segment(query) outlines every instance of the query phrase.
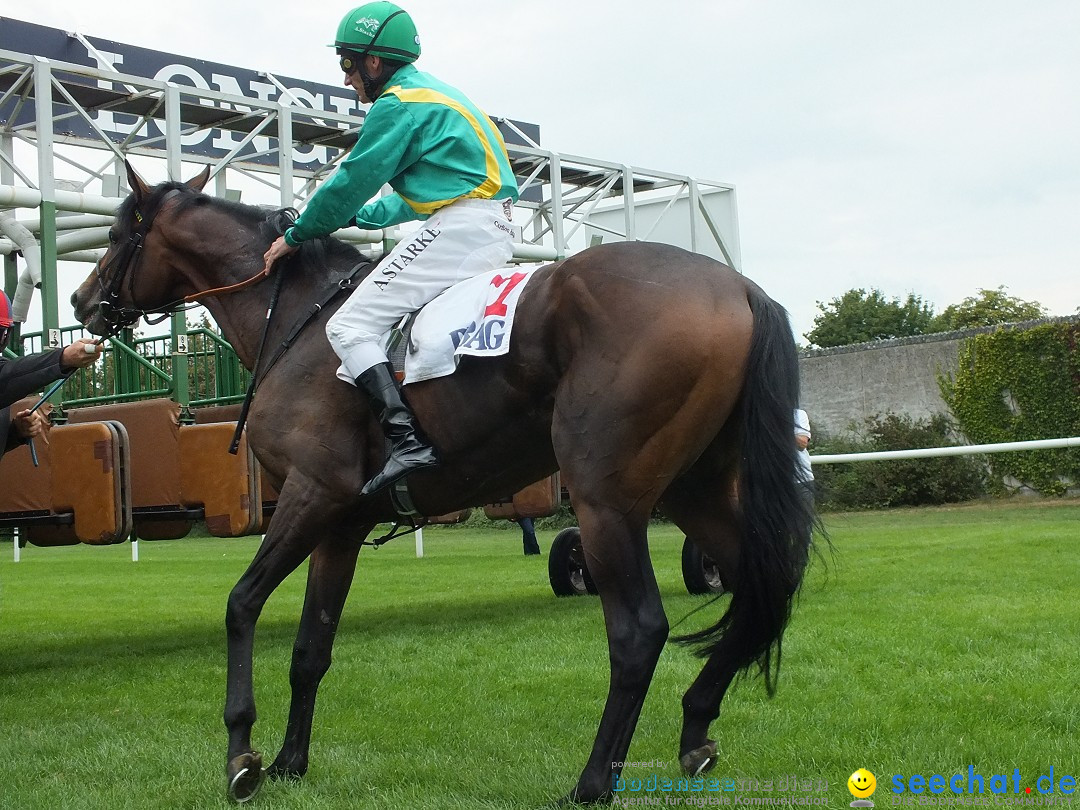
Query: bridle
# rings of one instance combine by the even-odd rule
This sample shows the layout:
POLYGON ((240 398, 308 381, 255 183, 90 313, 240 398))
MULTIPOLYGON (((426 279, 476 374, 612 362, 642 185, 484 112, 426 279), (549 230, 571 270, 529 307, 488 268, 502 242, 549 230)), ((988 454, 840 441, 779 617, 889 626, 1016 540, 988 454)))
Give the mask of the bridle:
POLYGON ((144 215, 136 205, 134 213, 137 224, 127 241, 104 268, 99 264, 94 268, 100 290, 99 313, 104 320, 114 328, 109 335, 114 335, 143 319, 149 326, 160 323, 175 313, 196 307, 201 299, 232 293, 258 282, 269 276, 265 268, 246 280, 233 284, 193 293, 158 307, 142 308, 135 303, 134 286, 135 272, 141 261, 144 244, 156 218, 171 197, 181 194, 181 190, 173 188, 163 195, 154 207, 144 215), (126 307, 117 304, 126 279, 128 298, 132 305, 126 307), (107 286, 105 280, 107 275, 109 280, 107 286))

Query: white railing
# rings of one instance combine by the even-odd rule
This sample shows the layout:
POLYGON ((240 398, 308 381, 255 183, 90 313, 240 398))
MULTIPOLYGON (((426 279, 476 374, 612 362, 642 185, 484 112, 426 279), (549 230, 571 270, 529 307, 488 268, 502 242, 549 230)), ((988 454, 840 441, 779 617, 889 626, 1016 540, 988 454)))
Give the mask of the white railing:
POLYGON ((994 453, 1014 451, 1054 449, 1073 447, 1080 447, 1080 437, 1054 439, 931 448, 908 450, 869 452, 842 454, 831 454, 811 455, 811 464, 826 464, 897 459, 921 458, 994 453))

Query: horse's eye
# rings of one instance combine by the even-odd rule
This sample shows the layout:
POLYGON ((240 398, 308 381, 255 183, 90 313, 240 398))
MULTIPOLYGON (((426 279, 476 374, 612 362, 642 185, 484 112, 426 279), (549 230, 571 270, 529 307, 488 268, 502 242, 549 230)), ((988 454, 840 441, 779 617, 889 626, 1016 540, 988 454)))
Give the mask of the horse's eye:
POLYGON ((115 245, 118 241, 117 235, 114 230, 110 228, 108 234, 108 239, 110 243, 115 245))

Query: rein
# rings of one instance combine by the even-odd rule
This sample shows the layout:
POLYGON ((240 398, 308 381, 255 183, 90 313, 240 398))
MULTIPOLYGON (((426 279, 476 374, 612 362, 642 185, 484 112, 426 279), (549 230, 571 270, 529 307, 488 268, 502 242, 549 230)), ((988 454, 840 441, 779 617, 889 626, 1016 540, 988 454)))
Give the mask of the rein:
POLYGON ((341 293, 353 290, 353 281, 360 271, 370 265, 369 261, 363 260, 351 268, 346 275, 333 285, 321 299, 315 302, 303 316, 299 319, 279 346, 277 351, 260 373, 261 361, 269 329, 271 317, 276 306, 280 290, 283 273, 279 272, 271 297, 257 354, 253 365, 251 379, 243 401, 229 452, 236 455, 252 401, 258 386, 274 366, 284 355, 298 336, 319 312, 341 293))
POLYGON ((233 293, 257 283, 270 275, 265 267, 250 278, 240 282, 191 294, 178 300, 185 304, 192 304, 201 300, 204 298, 233 293))
POLYGON ((241 438, 257 383, 259 368, 269 331, 272 316, 278 301, 285 272, 279 272, 276 278, 269 303, 260 341, 253 366, 251 379, 243 401, 232 441, 229 448, 229 454, 237 455, 241 438))

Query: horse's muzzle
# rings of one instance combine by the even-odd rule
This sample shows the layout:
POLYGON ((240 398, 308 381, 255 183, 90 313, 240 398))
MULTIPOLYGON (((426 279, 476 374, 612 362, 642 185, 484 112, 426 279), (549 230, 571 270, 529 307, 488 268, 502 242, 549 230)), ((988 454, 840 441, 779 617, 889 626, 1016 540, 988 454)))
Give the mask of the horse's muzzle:
POLYGON ((95 304, 83 303, 77 300, 77 294, 72 296, 72 303, 76 318, 86 330, 95 335, 104 335, 109 333, 111 324, 109 316, 109 302, 99 302, 95 304))

